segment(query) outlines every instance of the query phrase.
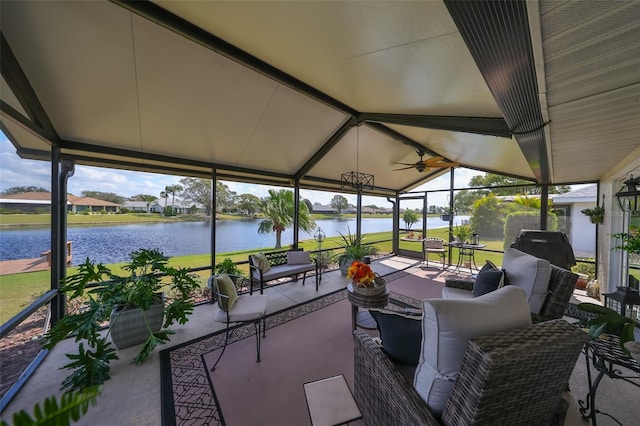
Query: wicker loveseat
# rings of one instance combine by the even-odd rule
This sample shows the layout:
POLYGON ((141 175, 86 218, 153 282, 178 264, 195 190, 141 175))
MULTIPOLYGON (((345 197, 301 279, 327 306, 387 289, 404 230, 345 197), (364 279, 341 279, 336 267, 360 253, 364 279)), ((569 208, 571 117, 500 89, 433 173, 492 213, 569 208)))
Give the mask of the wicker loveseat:
POLYGON ((354 333, 354 396, 367 426, 408 425, 467 425, 476 424, 499 425, 533 425, 562 424, 568 403, 560 396, 566 390, 568 381, 587 336, 584 332, 562 320, 554 320, 532 325, 523 329, 517 329, 473 339, 468 344, 459 373, 440 419, 435 417, 428 408, 426 403, 375 341, 367 334, 359 330, 354 333))

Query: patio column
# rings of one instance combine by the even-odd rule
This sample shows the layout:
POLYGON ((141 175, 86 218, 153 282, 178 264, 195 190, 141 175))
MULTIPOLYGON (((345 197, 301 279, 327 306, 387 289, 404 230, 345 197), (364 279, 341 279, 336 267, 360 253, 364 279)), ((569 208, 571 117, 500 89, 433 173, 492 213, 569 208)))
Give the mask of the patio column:
POLYGON ((358 190, 357 193, 356 219, 356 234, 357 238, 361 238, 361 230, 362 208, 362 194, 361 190, 358 190))
POLYGON ((300 196, 299 179, 296 178, 294 181, 294 203, 293 238, 293 248, 296 249, 298 248, 299 240, 299 216, 300 200, 300 196))
MULTIPOLYGON (((51 270, 50 282, 52 290, 58 290, 60 283, 66 276, 67 258, 67 186, 68 178, 73 176, 75 166, 72 160, 61 160, 60 151, 59 147, 53 146, 51 156, 51 185, 52 189, 51 198, 51 270)), ((63 295, 59 294, 51 300, 51 323, 54 324, 66 314, 66 299, 63 295)))
POLYGON ((399 223, 400 219, 399 208, 399 193, 396 193, 395 201, 387 198, 388 201, 393 204, 392 225, 392 253, 398 253, 399 247, 399 223))
POLYGON ((545 184, 546 185, 541 185, 541 196, 540 219, 540 230, 548 230, 548 206, 549 186, 545 184))
POLYGON ((216 204, 217 196, 216 192, 217 184, 217 169, 212 168, 211 175, 211 208, 210 212, 211 218, 210 243, 211 257, 210 261, 211 265, 211 271, 213 275, 214 270, 216 254, 216 220, 217 202, 216 204))

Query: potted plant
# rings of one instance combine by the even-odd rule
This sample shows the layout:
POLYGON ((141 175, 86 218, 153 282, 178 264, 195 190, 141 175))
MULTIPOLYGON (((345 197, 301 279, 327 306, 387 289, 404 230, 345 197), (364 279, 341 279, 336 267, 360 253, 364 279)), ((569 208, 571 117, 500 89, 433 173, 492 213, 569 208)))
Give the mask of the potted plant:
POLYGON ((77 313, 65 316, 57 322, 45 336, 44 348, 51 349, 63 339, 72 336, 79 342, 77 354, 66 354, 73 362, 63 367, 75 370, 62 384, 62 390, 76 390, 99 384, 110 378, 109 361, 118 359, 109 337, 118 349, 141 343, 145 343, 134 359, 135 364, 141 364, 157 345, 167 342, 172 331, 167 328, 175 322, 186 324, 188 315, 193 311, 192 293, 199 288, 199 284, 190 274, 188 269, 169 267, 167 258, 158 249, 142 249, 130 253, 130 261, 121 268, 129 274, 117 275, 101 263, 96 264, 87 259, 78 269, 78 273, 64 279, 59 291, 70 299, 84 299, 83 308, 77 313), (108 322, 108 333, 101 333, 102 325, 108 322), (168 293, 170 301, 165 301, 163 290, 168 293))
POLYGON ((449 222, 451 219, 453 215, 453 210, 451 209, 452 208, 448 206, 443 208, 441 213, 440 217, 442 221, 449 222))
POLYGON ((606 333, 619 336, 621 349, 627 353, 629 353, 624 343, 635 341, 635 329, 640 327, 640 325, 628 317, 624 316, 617 312, 606 307, 597 304, 586 302, 578 304, 578 309, 584 312, 595 314, 595 317, 587 321, 586 325, 588 329, 589 336, 592 338, 598 338, 601 334, 606 333))
POLYGON ((342 243, 338 246, 342 249, 338 254, 334 256, 334 261, 338 264, 343 275, 347 275, 349 266, 356 260, 360 261, 364 260, 364 257, 373 253, 373 247, 363 244, 364 240, 364 236, 357 237, 357 236, 351 234, 349 228, 347 236, 339 233, 342 238, 342 243))
POLYGON ((470 226, 465 224, 460 224, 462 225, 455 226, 453 229, 453 234, 459 243, 463 243, 468 242, 469 238, 472 234, 472 230, 470 226))
MULTIPOLYGON (((245 277, 243 271, 239 269, 235 262, 229 258, 225 258, 223 261, 216 264, 213 269, 213 273, 217 275, 222 274, 227 274, 231 279, 236 286, 235 288, 242 287, 243 283, 245 277)), ((213 289, 209 288, 210 294, 210 302, 214 303, 212 290, 213 289)))
POLYGON ((605 210, 603 206, 596 206, 593 208, 589 208, 581 210, 581 214, 582 213, 589 217, 591 222, 595 224, 599 224, 603 223, 604 218, 605 210))

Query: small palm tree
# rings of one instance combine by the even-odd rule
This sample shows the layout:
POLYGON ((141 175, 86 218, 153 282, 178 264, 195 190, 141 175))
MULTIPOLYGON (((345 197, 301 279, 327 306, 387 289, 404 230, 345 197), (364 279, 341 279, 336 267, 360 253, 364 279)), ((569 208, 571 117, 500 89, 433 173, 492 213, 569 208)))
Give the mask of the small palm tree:
MULTIPOLYGON (((262 211, 266 218, 260 222, 258 232, 262 234, 276 233, 276 249, 281 248, 281 233, 288 227, 292 226, 294 221, 294 211, 295 207, 293 191, 284 189, 278 190, 269 189, 269 196, 262 200, 262 211)), ((299 229, 310 232, 316 227, 306 204, 302 202, 299 205, 299 229)))

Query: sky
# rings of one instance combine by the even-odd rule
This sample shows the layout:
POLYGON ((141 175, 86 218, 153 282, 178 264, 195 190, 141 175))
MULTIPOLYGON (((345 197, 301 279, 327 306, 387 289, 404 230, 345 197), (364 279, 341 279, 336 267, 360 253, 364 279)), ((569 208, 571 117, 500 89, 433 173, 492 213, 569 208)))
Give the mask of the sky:
MULTIPOLYGON (((175 176, 77 165, 73 176, 68 180, 68 192, 74 195, 79 195, 84 191, 96 191, 114 193, 121 196, 130 197, 139 194, 148 194, 158 196, 167 186, 178 184, 182 176, 175 176)), ((22 159, 17 155, 14 146, 0 130, 0 192, 15 186, 36 186, 51 190, 50 173, 50 162, 22 159)), ((261 198, 266 196, 271 186, 222 181, 237 194, 252 194, 261 198)), ((312 203, 329 204, 335 193, 301 189, 301 197, 309 199, 312 203)), ((482 173, 477 171, 459 168, 455 172, 456 187, 465 187, 472 177, 482 173)), ((429 183, 429 188, 424 184, 413 191, 444 189, 449 188, 449 175, 445 174, 429 183)), ((429 197, 429 205, 445 206, 448 202, 447 193, 435 193, 429 197)), ((384 198, 363 196, 363 205, 375 204, 380 207, 390 207, 384 198)), ((422 201, 409 201, 401 203, 403 208, 422 208, 422 201)), ((356 195, 343 194, 351 204, 356 205, 356 195)))

